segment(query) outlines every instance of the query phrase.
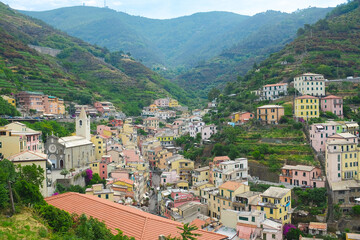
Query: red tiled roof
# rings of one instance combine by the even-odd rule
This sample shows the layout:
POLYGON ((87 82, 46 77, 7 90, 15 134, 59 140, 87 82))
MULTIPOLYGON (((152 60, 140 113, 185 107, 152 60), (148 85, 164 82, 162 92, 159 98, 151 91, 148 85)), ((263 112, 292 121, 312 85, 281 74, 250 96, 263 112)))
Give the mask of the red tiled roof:
POLYGON ((329 96, 322 98, 325 99, 341 99, 343 98, 333 95, 329 95, 329 96))
MULTIPOLYGON (((176 227, 183 227, 181 223, 167 219, 130 207, 118 204, 105 199, 102 199, 95 196, 70 192, 50 197, 45 199, 47 203, 70 213, 83 214, 94 217, 103 222, 111 229, 112 233, 116 234, 118 229, 124 232, 125 235, 133 237, 137 240, 157 240, 159 235, 167 236, 171 234, 173 237, 180 236, 178 232, 181 231, 176 227)), ((197 239, 202 240, 215 240, 226 239, 226 236, 215 233, 202 230, 196 230, 195 232, 202 235, 197 239)))
POLYGON ((228 181, 219 186, 219 188, 229 189, 230 190, 234 191, 240 187, 242 184, 243 186, 243 183, 231 181, 228 181))
POLYGON ((106 184, 112 184, 119 181, 124 182, 128 184, 133 185, 133 180, 129 179, 121 178, 117 179, 107 182, 109 183, 106 184))
POLYGON ((201 229, 206 223, 205 221, 197 218, 198 219, 193 220, 190 224, 190 226, 192 225, 196 225, 194 226, 198 227, 198 229, 201 229))
POLYGON ((218 156, 219 157, 215 157, 213 160, 213 162, 222 161, 227 161, 231 159, 227 156, 218 156))
POLYGON ((318 98, 313 96, 307 95, 303 95, 305 96, 298 97, 295 99, 318 99, 318 98))
POLYGON ((310 222, 309 227, 309 229, 321 229, 326 230, 327 228, 327 223, 314 222, 310 222))

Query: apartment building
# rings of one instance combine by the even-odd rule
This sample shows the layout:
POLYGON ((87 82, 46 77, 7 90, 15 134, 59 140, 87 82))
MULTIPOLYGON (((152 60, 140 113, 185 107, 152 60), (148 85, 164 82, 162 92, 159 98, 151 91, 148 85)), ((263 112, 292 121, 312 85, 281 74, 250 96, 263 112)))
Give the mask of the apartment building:
POLYGON ((272 84, 264 85, 262 89, 260 100, 275 100, 280 98, 288 94, 288 84, 286 83, 280 83, 276 84, 272 84))
POLYGON ((65 114, 65 109, 64 100, 53 96, 44 95, 42 92, 37 92, 23 91, 16 94, 16 97, 20 106, 27 110, 36 110, 38 113, 43 114, 49 114, 60 115, 65 114))
POLYGON ((296 186, 310 186, 314 188, 319 187, 325 187, 325 180, 322 176, 320 168, 312 166, 298 165, 294 166, 288 165, 286 165, 281 168, 281 173, 279 176, 279 182, 281 183, 288 184, 296 186))
POLYGON ((216 125, 212 124, 211 125, 207 125, 203 126, 201 132, 202 140, 207 140, 213 135, 217 133, 217 129, 216 125))
POLYGON ((320 115, 319 110, 319 98, 308 95, 303 95, 305 96, 298 97, 295 99, 294 112, 295 117, 300 118, 307 120, 313 118, 319 118, 320 115))
POLYGON ((349 133, 338 133, 327 138, 326 144, 325 161, 325 166, 327 178, 329 183, 355 179, 356 180, 360 180, 359 171, 359 156, 358 139, 356 136, 349 133))
POLYGON ((112 103, 110 102, 96 102, 95 101, 94 106, 98 112, 105 116, 112 116, 116 114, 116 110, 112 103))
POLYGON ((257 110, 257 119, 263 123, 268 124, 278 124, 282 116, 284 116, 284 108, 283 106, 275 105, 263 105, 265 106, 258 107, 257 110))
POLYGON ((314 150, 318 152, 325 152, 325 144, 328 137, 333 135, 337 133, 341 133, 342 132, 342 128, 340 123, 332 121, 327 121, 329 122, 322 123, 318 123, 310 125, 309 129, 310 139, 310 143, 314 150))
POLYGON ((216 187, 218 187, 224 183, 231 180, 235 181, 236 180, 247 180, 248 176, 248 160, 245 158, 238 158, 233 161, 229 161, 221 162, 218 167, 213 167, 210 171, 213 175, 213 182, 216 187))
POLYGON ((194 162, 188 159, 186 159, 181 155, 175 155, 167 159, 168 165, 170 170, 176 170, 180 178, 180 180, 187 180, 185 181, 191 182, 192 176, 192 172, 194 169, 194 162))
POLYGON ((257 204, 257 210, 262 211, 266 213, 266 217, 271 219, 278 220, 282 222, 282 224, 291 223, 291 189, 282 188, 276 187, 270 187, 264 192, 260 195, 260 200, 257 204))
POLYGON ((297 91, 303 95, 320 96, 325 96, 325 80, 323 75, 319 74, 309 73, 305 73, 294 78, 294 87, 297 91))
POLYGON ((192 177, 192 184, 205 182, 209 182, 209 170, 210 170, 209 166, 205 166, 207 167, 198 168, 193 170, 192 177))
POLYGON ((321 99, 321 111, 326 112, 330 112, 334 114, 340 118, 343 118, 343 99, 340 97, 332 95, 331 95, 321 99))

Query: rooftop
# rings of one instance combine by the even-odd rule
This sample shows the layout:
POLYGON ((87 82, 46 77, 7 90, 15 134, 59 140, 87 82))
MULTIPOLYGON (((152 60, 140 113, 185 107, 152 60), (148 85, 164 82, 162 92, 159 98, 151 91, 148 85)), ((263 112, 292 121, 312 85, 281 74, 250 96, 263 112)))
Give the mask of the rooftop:
POLYGON ((204 167, 195 169, 193 170, 199 172, 205 171, 208 171, 210 169, 209 166, 204 167))
POLYGON ((68 137, 63 137, 59 138, 59 143, 65 146, 66 147, 73 147, 78 146, 91 144, 92 145, 93 143, 85 138, 80 136, 70 136, 68 137))
POLYGON ((309 229, 317 229, 326 230, 327 228, 327 223, 314 222, 310 222, 309 227, 309 229))
POLYGON ((266 197, 268 197, 280 199, 284 197, 289 191, 292 191, 289 189, 277 187, 270 187, 262 194, 261 195, 261 196, 266 197))
POLYGON ((349 190, 352 188, 360 188, 360 183, 354 180, 345 180, 347 181, 334 182, 330 183, 330 187, 332 190, 332 191, 349 190))
POLYGON ((262 109, 275 108, 285 108, 283 106, 277 105, 266 105, 258 107, 258 109, 262 109))
POLYGON ((269 87, 276 86, 280 86, 289 85, 286 83, 278 83, 276 84, 269 84, 263 86, 265 87, 269 87))
POLYGON ((286 165, 283 167, 281 168, 287 170, 292 170, 307 171, 311 171, 315 168, 314 166, 298 165, 294 166, 290 165, 286 165))
POLYGON ((334 95, 331 95, 327 96, 321 99, 342 99, 342 97, 339 97, 334 95))
POLYGON ((27 150, 27 151, 22 152, 15 155, 9 157, 9 160, 13 162, 35 161, 47 161, 48 156, 45 154, 32 152, 32 151, 27 150))
POLYGON ((240 182, 228 181, 219 186, 219 188, 222 188, 234 191, 244 184, 240 182))
MULTIPOLYGON (((179 237, 178 228, 176 227, 182 227, 183 224, 170 220, 126 206, 115 203, 105 199, 101 199, 96 196, 80 194, 78 193, 64 193, 64 194, 53 196, 45 199, 47 203, 70 213, 83 214, 96 218, 100 221, 103 221, 111 229, 112 233, 116 234, 118 229, 124 232, 124 234, 130 237, 133 237, 138 240, 149 240, 158 239, 159 235, 169 236, 170 235, 179 237)), ((215 233, 202 230, 194 231, 202 235, 197 239, 202 240, 216 240, 225 239, 226 236, 215 233)))
POLYGON ((228 161, 231 159, 227 156, 217 156, 219 157, 214 157, 213 162, 222 161, 228 161))
POLYGON ((308 95, 304 95, 304 96, 297 97, 296 99, 319 99, 316 97, 308 95))

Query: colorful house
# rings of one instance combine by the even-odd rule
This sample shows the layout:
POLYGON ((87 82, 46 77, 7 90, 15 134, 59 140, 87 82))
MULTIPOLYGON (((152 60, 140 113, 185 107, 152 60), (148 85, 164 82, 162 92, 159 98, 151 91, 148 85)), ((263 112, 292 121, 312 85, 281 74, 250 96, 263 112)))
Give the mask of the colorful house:
POLYGON ((321 99, 321 111, 326 112, 331 112, 340 118, 343 118, 343 100, 341 97, 333 96, 335 95, 331 95, 321 99))
POLYGON ((282 116, 284 116, 284 108, 283 106, 275 105, 263 105, 265 106, 258 107, 257 110, 257 119, 263 123, 270 124, 278 124, 282 116))
POLYGON ((103 137, 98 135, 95 135, 91 137, 91 141, 95 146, 94 152, 95 154, 95 158, 96 160, 100 160, 103 155, 105 154, 106 150, 106 138, 103 137))
POLYGON ((126 198, 130 197, 130 198, 134 199, 134 181, 129 179, 123 179, 116 179, 107 183, 107 187, 108 185, 114 192, 114 196, 116 196, 122 198, 126 198))
POLYGON ((275 84, 272 84, 264 85, 262 91, 261 97, 260 100, 275 100, 287 95, 288 92, 287 91, 288 84, 286 83, 279 83, 275 84))
POLYGON ((252 113, 248 112, 236 112, 231 115, 231 120, 232 122, 237 123, 243 124, 249 121, 249 120, 254 118, 256 116, 252 113))
POLYGON ((192 183, 195 184, 193 183, 209 182, 209 170, 210 170, 209 166, 205 166, 207 167, 198 168, 193 170, 192 177, 192 183))
POLYGON ((147 127, 155 128, 159 128, 159 118, 154 117, 151 117, 144 119, 144 125, 147 127))
POLYGON ((169 107, 174 108, 175 107, 179 107, 180 106, 177 100, 174 99, 170 99, 169 102, 169 107))
POLYGON ((182 156, 180 155, 176 155, 167 159, 169 167, 172 170, 176 170, 176 171, 180 178, 180 180, 185 180, 189 182, 191 181, 191 175, 194 168, 194 162, 188 159, 186 159, 182 156))
POLYGON ((289 165, 285 165, 285 166, 281 168, 281 173, 279 176, 279 182, 296 186, 310 186, 315 188, 318 187, 325 187, 325 180, 322 176, 320 168, 312 166, 299 165, 293 166, 289 165))
POLYGON ((108 189, 104 189, 103 184, 95 184, 90 187, 92 188, 87 188, 85 193, 89 195, 94 195, 98 197, 103 199, 107 199, 111 201, 114 201, 114 193, 112 190, 108 189))
POLYGON ((320 113, 319 112, 319 99, 316 97, 308 95, 304 95, 306 96, 297 97, 295 100, 294 111, 295 117, 300 118, 307 120, 313 118, 319 118, 320 113))
POLYGON ((282 224, 291 223, 291 189, 282 188, 276 187, 269 187, 265 192, 260 195, 260 200, 257 204, 257 210, 266 212, 266 217, 271 219, 280 220, 282 224))
POLYGON ((341 133, 342 129, 341 124, 333 121, 329 121, 325 123, 318 123, 310 125, 309 129, 310 139, 310 143, 314 150, 318 152, 325 152, 325 144, 328 137, 333 135, 337 133, 341 133))

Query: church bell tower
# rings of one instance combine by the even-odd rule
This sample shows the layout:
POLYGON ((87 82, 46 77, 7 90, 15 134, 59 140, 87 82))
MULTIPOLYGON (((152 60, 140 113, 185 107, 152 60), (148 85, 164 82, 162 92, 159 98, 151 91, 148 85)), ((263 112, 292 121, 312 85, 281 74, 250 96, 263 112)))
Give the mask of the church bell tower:
POLYGON ((79 117, 76 117, 76 136, 81 136, 88 140, 92 139, 91 138, 90 131, 90 117, 87 117, 84 106, 82 108, 79 117))

